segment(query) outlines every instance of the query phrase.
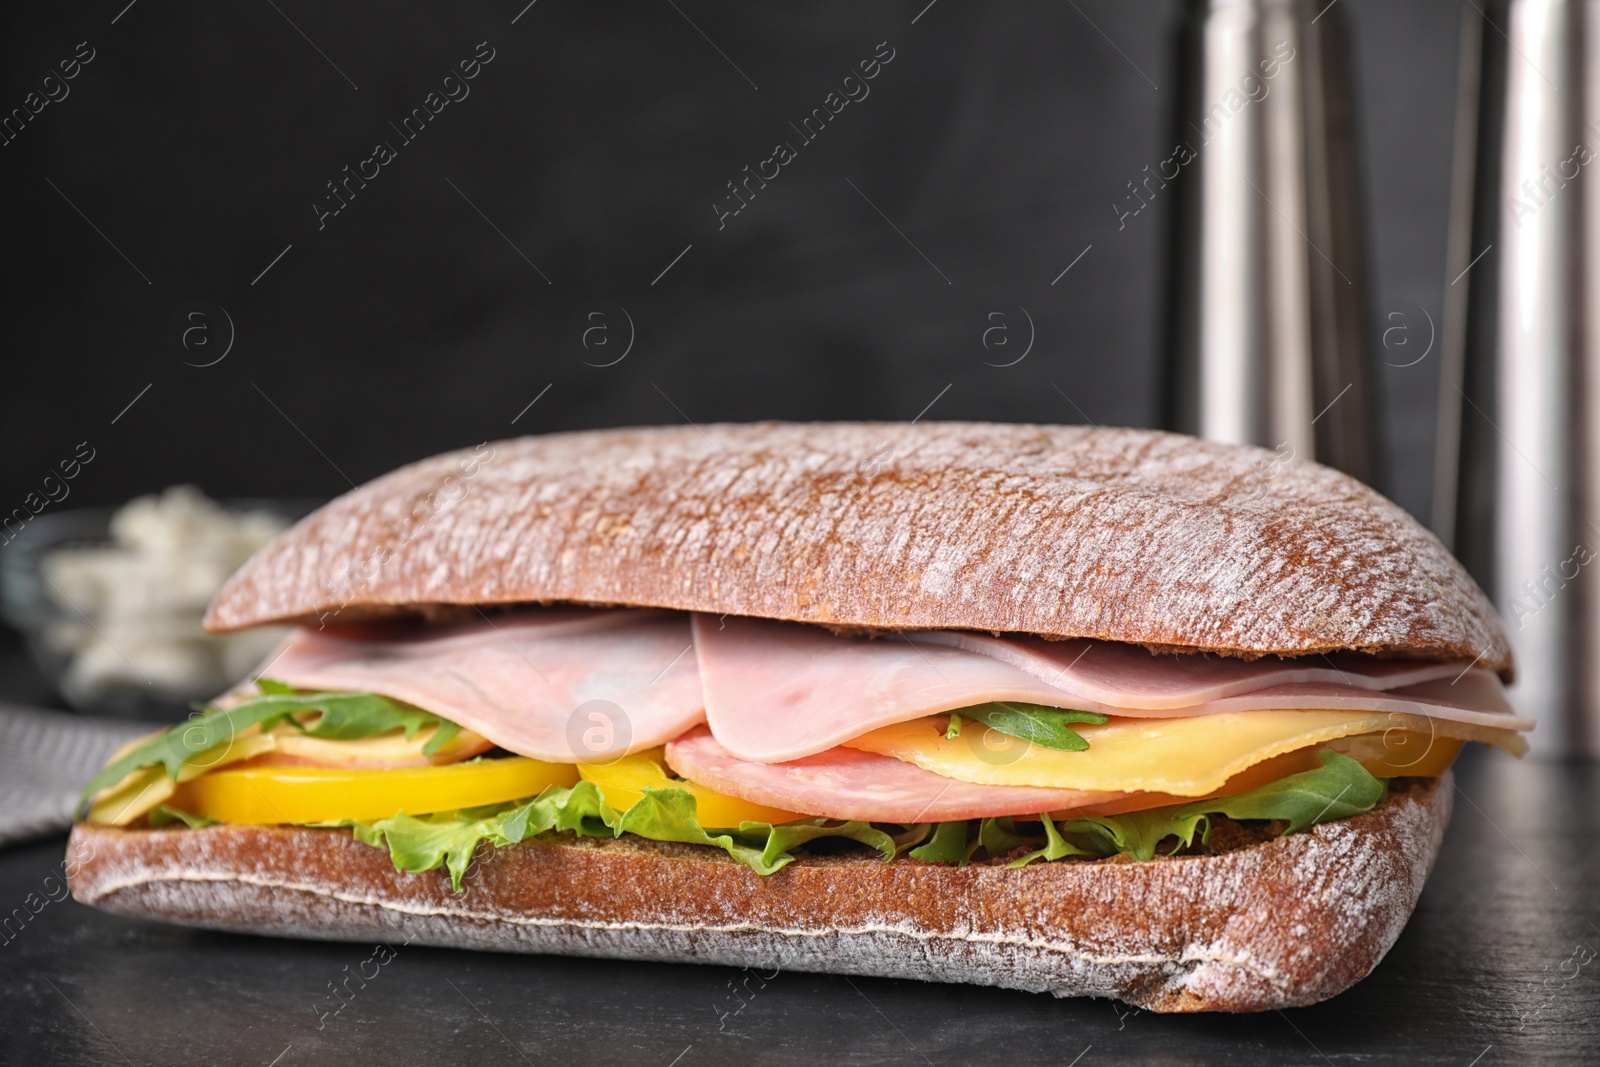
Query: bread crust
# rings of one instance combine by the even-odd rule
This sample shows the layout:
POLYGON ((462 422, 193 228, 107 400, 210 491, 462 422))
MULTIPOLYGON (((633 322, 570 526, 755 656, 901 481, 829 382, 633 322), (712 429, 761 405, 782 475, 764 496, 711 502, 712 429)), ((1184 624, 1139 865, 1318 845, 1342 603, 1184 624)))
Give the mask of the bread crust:
POLYGON ((650 606, 801 621, 848 629, 956 628, 1115 640, 1175 650, 1301 655, 1344 649, 1479 663, 1510 678, 1511 658, 1505 631, 1485 595, 1436 538, 1391 502, 1343 473, 1261 449, 1145 430, 964 423, 765 424, 561 433, 488 444, 411 464, 334 500, 270 544, 240 570, 210 605, 207 628, 224 631, 280 621, 352 622, 408 610, 436 615, 444 607, 555 602, 650 606))
POLYGON ((650 842, 627 835, 617 840, 551 835, 479 855, 458 895, 445 872, 398 873, 383 850, 356 842, 347 831, 259 826, 131 830, 77 825, 70 838, 67 867, 77 900, 118 914, 236 932, 349 941, 399 941, 476 949, 747 966, 993 985, 1065 996, 1113 997, 1159 1012, 1250 1011, 1309 1004, 1334 996, 1368 974, 1390 948, 1412 911, 1439 849, 1452 806, 1453 778, 1402 780, 1374 812, 1219 855, 1156 859, 1040 862, 1014 871, 996 863, 960 867, 901 859, 888 864, 860 855, 808 856, 765 878, 710 848, 650 842))

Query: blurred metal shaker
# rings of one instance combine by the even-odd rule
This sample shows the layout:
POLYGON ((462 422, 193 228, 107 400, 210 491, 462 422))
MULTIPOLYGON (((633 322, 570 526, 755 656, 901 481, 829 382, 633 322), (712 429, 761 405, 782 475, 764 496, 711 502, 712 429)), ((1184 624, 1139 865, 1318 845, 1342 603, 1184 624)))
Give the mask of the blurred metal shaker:
POLYGON ((1184 87, 1172 158, 1183 170, 1175 219, 1173 292, 1166 422, 1175 429, 1221 440, 1252 443, 1336 466, 1370 483, 1379 473, 1369 394, 1366 270, 1343 12, 1321 0, 1193 0, 1179 41, 1184 87))
POLYGON ((1492 361, 1481 342, 1467 344, 1467 364, 1455 381, 1447 359, 1441 389, 1441 452, 1454 444, 1443 437, 1451 417, 1459 414, 1466 465, 1454 537, 1486 582, 1510 630, 1519 668, 1512 701, 1540 724, 1530 739, 1537 753, 1600 755, 1600 180, 1600 9, 1597 0, 1512 0, 1501 7, 1504 34, 1483 33, 1486 101, 1486 149, 1480 156, 1480 206, 1475 256, 1494 255, 1473 269, 1495 294, 1492 321, 1497 321, 1492 361), (1477 529, 1490 514, 1493 536, 1485 540, 1477 529), (1470 507, 1474 484, 1484 507, 1470 507))

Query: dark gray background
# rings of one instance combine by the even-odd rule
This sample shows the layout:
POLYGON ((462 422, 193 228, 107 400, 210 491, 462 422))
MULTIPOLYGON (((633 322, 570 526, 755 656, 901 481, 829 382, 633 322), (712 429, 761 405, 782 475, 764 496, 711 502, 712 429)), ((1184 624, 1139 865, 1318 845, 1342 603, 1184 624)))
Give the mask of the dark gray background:
MULTIPOLYGON (((750 5, 697 1, 589 4, 541 0, 512 24, 526 0, 484 6, 271 1, 213 4, 110 3, 8 6, 0 17, 0 110, 14 106, 84 40, 97 58, 0 153, 8 337, 0 409, 0 507, 9 512, 83 439, 98 451, 65 504, 109 503, 186 480, 216 495, 332 495, 416 456, 514 433, 635 423, 757 419, 912 418, 951 384, 926 417, 1149 425, 1157 419, 1168 196, 1118 230, 1113 203, 1144 167, 1166 157, 1178 89, 1173 44, 1181 3, 1125 2, 750 5), (794 163, 720 233, 712 205, 744 165, 755 163, 883 40, 896 58, 794 163), (320 233, 312 207, 345 164, 354 166, 482 40, 497 50, 462 102, 452 104, 320 233), (585 366, 570 324, 595 299, 625 307, 638 333, 629 357, 612 368, 585 366), (226 308, 238 340, 218 366, 168 344, 173 311, 198 299, 226 308), (1038 342, 1022 364, 997 369, 1022 343, 1020 307, 1035 319, 1038 342), (991 312, 1006 314, 1013 348, 984 350, 991 312), (1054 286, 1050 282, 1089 244, 1094 248, 1054 286)), ((1392 311, 1440 313, 1459 4, 1453 0, 1341 0, 1328 14, 1353 28, 1373 279, 1373 348, 1392 311)), ((1380 487, 1426 518, 1437 360, 1376 370, 1387 469, 1380 487)))

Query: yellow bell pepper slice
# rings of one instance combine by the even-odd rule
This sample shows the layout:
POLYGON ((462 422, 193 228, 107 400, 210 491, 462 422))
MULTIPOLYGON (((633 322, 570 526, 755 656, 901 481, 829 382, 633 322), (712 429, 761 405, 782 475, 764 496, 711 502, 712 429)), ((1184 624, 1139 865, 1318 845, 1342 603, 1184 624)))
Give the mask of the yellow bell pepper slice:
MULTIPOLYGON (((181 784, 233 763, 254 759, 267 762, 281 755, 336 768, 381 770, 452 763, 469 758, 491 747, 490 741, 465 728, 429 758, 422 751, 438 727, 428 726, 409 740, 398 730, 370 738, 337 740, 309 737, 290 724, 281 724, 270 733, 263 733, 255 725, 239 733, 222 746, 197 753, 181 763, 175 779, 160 765, 145 766, 129 773, 122 781, 92 796, 86 820, 93 824, 121 826, 131 824, 157 806, 169 802, 181 784)), ((154 734, 130 740, 111 755, 110 762, 150 739, 154 734)))
POLYGON ((1374 777, 1387 778, 1404 776, 1425 777, 1439 777, 1450 767, 1467 741, 1457 738, 1410 730, 1395 729, 1380 735, 1365 735, 1336 742, 1327 746, 1357 759, 1374 777))
POLYGON ((167 803, 180 810, 223 823, 264 824, 329 822, 347 819, 367 821, 404 813, 414 815, 473 807, 532 797, 551 786, 571 786, 579 777, 572 765, 550 763, 523 757, 471 761, 441 766, 371 769, 298 766, 258 766, 214 771, 180 784, 167 803))
POLYGON ((657 789, 681 788, 695 798, 698 822, 704 827, 735 829, 744 821, 778 824, 803 819, 805 815, 762 805, 736 797, 718 793, 692 782, 671 777, 664 763, 663 749, 658 747, 627 756, 610 764, 578 764, 577 769, 582 778, 592 782, 600 788, 608 804, 619 811, 624 811, 643 798, 645 787, 657 789))

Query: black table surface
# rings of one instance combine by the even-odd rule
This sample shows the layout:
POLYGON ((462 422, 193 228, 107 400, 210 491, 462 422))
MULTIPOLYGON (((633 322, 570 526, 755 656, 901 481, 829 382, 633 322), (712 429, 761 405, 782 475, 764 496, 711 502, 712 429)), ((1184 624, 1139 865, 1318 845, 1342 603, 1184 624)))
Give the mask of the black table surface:
POLYGON ((1106 1000, 1068 1000, 1000 990, 798 973, 750 975, 727 968, 484 954, 417 947, 297 942, 200 932, 114 917, 59 897, 62 838, 0 851, 0 901, 8 913, 27 904, 27 920, 0 933, 0 1056, 6 1064, 416 1064, 626 1064, 630 1067, 690 1067, 714 1063, 1109 1064, 1415 1064, 1491 1067, 1503 1064, 1600 1062, 1600 767, 1514 761, 1500 753, 1475 753, 1459 764, 1455 811, 1441 858, 1407 929, 1374 974, 1350 991, 1319 1006, 1250 1016, 1160 1016, 1106 1000), (335 1015, 331 985, 360 969, 376 975, 335 1015))

